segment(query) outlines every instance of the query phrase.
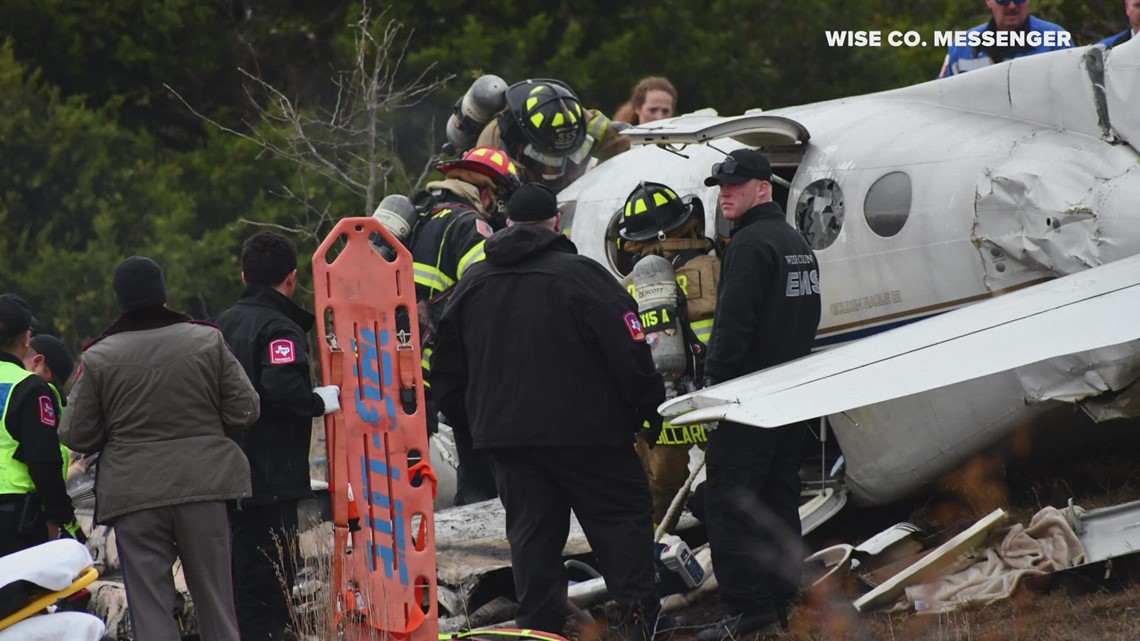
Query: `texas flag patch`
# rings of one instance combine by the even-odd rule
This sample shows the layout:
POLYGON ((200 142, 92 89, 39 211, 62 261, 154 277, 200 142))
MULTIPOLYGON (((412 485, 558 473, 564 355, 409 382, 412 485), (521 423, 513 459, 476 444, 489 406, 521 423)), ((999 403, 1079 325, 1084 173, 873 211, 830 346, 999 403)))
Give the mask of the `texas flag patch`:
POLYGON ((270 350, 271 364, 275 365, 292 363, 296 362, 296 351, 294 342, 289 339, 278 339, 271 342, 269 346, 270 350))
POLYGON ((50 397, 46 395, 39 396, 40 416, 41 423, 50 427, 56 427, 57 423, 57 417, 55 407, 50 397))
POLYGON ((493 228, 485 221, 481 219, 475 220, 476 230, 479 234, 485 238, 489 238, 494 232, 493 228))
POLYGON ((639 342, 646 342, 646 336, 641 323, 637 314, 633 312, 628 312, 623 316, 623 320, 627 327, 633 340, 639 342))

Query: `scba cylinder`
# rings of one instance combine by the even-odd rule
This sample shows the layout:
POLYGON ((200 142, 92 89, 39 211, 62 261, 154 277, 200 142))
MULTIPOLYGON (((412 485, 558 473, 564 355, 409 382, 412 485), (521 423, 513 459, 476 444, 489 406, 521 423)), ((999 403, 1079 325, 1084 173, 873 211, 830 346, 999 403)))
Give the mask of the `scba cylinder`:
POLYGON ((379 204, 372 216, 378 220, 402 242, 408 239, 417 216, 416 208, 407 196, 394 194, 385 197, 379 204))
POLYGON ((498 76, 488 74, 477 78, 461 99, 456 103, 453 114, 447 123, 446 130, 447 140, 461 152, 473 146, 483 128, 506 104, 506 82, 498 76))
POLYGON ((681 377, 686 367, 687 355, 678 317, 676 275, 669 261, 659 256, 649 255, 636 262, 632 273, 639 314, 646 338, 651 348, 656 369, 669 381, 675 381, 681 377))

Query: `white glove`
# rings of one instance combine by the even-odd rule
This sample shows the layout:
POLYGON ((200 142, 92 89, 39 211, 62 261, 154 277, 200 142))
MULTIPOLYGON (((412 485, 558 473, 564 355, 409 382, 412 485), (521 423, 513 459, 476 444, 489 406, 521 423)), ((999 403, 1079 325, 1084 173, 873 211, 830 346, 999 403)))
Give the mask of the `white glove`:
POLYGON ((340 410, 339 396, 340 390, 339 386, 333 385, 328 386, 322 386, 314 388, 313 392, 320 397, 324 405, 324 415, 340 410))

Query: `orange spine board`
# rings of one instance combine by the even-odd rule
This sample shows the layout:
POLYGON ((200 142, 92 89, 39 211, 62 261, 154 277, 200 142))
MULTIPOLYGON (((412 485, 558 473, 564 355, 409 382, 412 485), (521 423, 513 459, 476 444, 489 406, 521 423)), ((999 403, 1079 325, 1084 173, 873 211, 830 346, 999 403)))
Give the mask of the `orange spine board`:
POLYGON ((312 257, 321 369, 323 384, 340 384, 341 410, 325 417, 335 539, 333 588, 338 626, 363 626, 413 641, 438 641, 438 625, 432 484, 423 480, 435 478, 430 468, 412 259, 410 254, 380 222, 372 218, 348 218, 340 220, 312 257), (348 485, 353 489, 360 530, 349 531, 348 485), (415 390, 415 403, 401 403, 401 386, 412 380, 415 390), (409 348, 413 350, 411 378, 397 347, 409 348), (388 256, 382 256, 373 242, 388 246, 388 256))

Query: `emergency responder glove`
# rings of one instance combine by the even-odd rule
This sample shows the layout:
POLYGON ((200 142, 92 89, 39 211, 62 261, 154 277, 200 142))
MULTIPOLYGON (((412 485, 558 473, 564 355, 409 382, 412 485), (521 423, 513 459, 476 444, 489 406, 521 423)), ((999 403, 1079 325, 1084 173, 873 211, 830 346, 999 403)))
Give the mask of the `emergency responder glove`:
POLYGON ((638 436, 642 438, 648 448, 652 449, 657 443, 659 439, 663 428, 664 420, 658 412, 652 407, 645 410, 640 413, 644 420, 642 429, 638 431, 638 436))
POLYGON ((611 120, 600 112, 598 112, 587 122, 587 133, 596 141, 602 141, 611 124, 611 120))
POLYGON ((339 386, 333 385, 323 386, 314 388, 313 393, 320 397, 324 405, 324 410, 323 414, 327 415, 340 409, 339 398, 339 394, 340 390, 339 386))
POLYGON ((76 518, 59 526, 61 538, 65 536, 76 540, 81 543, 86 544, 87 538, 76 518))

